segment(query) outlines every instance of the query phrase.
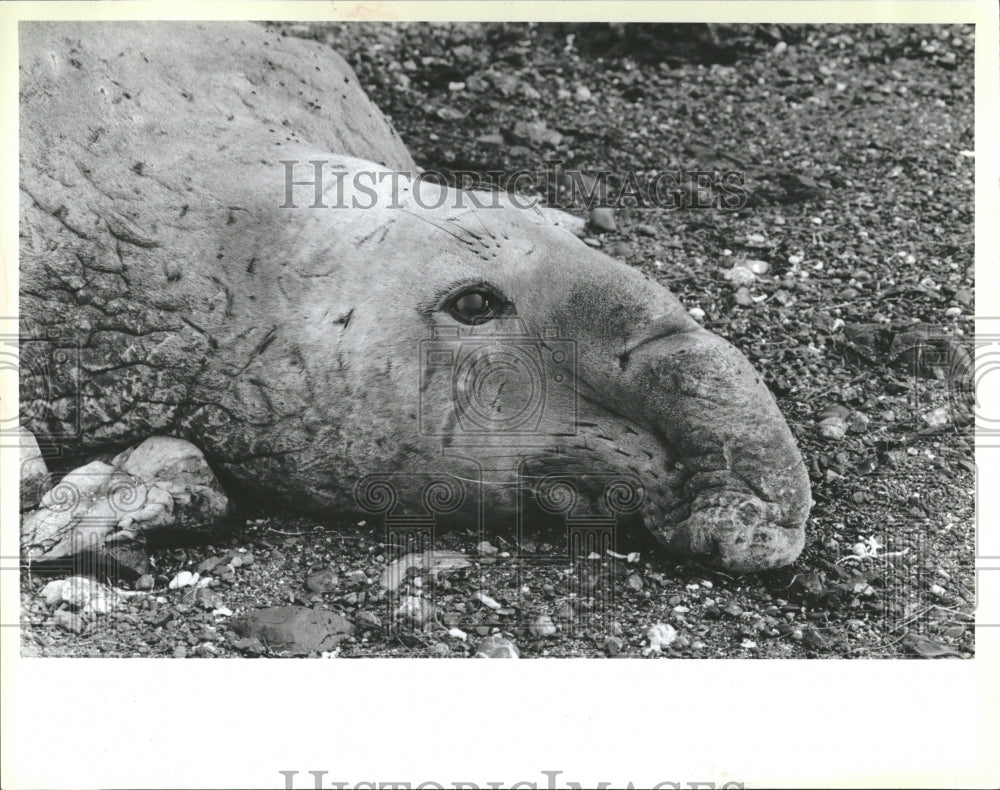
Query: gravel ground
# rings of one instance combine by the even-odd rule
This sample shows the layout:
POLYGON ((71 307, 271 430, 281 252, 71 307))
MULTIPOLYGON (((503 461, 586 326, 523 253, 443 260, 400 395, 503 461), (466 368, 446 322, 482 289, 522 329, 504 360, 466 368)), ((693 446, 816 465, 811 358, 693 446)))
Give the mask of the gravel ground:
POLYGON ((551 158, 581 172, 648 175, 666 169, 734 170, 745 174, 746 205, 738 210, 619 209, 613 228, 592 216, 588 241, 656 277, 673 291, 705 326, 734 342, 756 365, 775 394, 810 465, 814 503, 804 555, 789 569, 738 578, 667 557, 644 534, 623 529, 613 550, 571 557, 564 532, 544 528, 520 556, 505 535, 451 532, 435 548, 465 555, 437 574, 414 566, 391 591, 381 581, 396 552, 378 525, 328 523, 275 513, 252 513, 244 529, 213 545, 158 550, 151 589, 123 600, 119 611, 88 619, 46 604, 42 591, 51 579, 22 574, 23 652, 27 655, 136 656, 234 656, 270 652, 232 627, 242 613, 261 607, 293 604, 341 612, 356 628, 325 656, 468 656, 493 632, 512 640, 522 656, 661 657, 971 657, 974 652, 974 465, 970 395, 973 298, 973 44, 971 27, 863 26, 718 26, 680 33, 671 25, 652 32, 623 26, 417 25, 284 25, 287 34, 328 41, 352 63, 370 96, 391 118, 420 165, 443 173, 538 168, 551 158), (167 586, 184 569, 214 580, 202 592, 167 586))

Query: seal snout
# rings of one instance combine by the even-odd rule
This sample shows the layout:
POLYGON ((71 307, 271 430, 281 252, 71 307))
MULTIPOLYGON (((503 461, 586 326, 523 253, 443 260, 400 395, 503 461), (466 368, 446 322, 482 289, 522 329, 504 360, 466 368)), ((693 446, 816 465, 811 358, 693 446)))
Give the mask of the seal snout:
POLYGON ((650 327, 646 333, 630 340, 629 355, 622 369, 624 379, 640 394, 637 417, 661 438, 673 462, 685 472, 675 492, 677 503, 665 512, 674 514, 651 526, 665 544, 679 553, 700 556, 722 568, 742 572, 778 567, 794 561, 804 545, 804 527, 811 501, 807 471, 790 431, 771 394, 749 362, 733 345, 703 329, 673 328, 669 324, 650 327))

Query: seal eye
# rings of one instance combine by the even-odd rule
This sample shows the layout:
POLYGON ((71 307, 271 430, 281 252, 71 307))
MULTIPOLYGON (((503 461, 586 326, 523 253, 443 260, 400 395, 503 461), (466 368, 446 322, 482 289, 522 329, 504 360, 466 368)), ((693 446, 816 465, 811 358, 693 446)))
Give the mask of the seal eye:
POLYGON ((492 292, 482 288, 477 288, 462 293, 451 299, 448 308, 450 315, 460 322, 469 325, 483 323, 492 319, 499 313, 501 306, 501 300, 492 292))

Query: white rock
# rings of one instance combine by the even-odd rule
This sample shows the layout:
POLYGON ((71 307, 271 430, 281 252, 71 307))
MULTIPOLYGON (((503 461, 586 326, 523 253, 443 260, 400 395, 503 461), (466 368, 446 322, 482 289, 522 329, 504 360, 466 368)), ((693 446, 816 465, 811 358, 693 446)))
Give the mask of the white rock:
POLYGON ((756 275, 748 268, 742 265, 737 264, 725 274, 726 279, 730 281, 735 285, 739 287, 746 286, 752 283, 756 280, 756 275))
POLYGON ((466 641, 467 639, 467 633, 458 628, 449 628, 448 634, 453 637, 466 641))
POLYGON ((169 582, 168 587, 170 589, 178 589, 196 584, 198 580, 198 574, 187 571, 181 571, 169 582))
POLYGON ((694 319, 699 322, 705 320, 706 314, 704 310, 698 307, 693 307, 688 310, 689 315, 694 319))
POLYGON ((647 655, 653 652, 661 652, 662 648, 670 645, 677 639, 677 632, 671 625, 663 623, 657 623, 650 628, 647 633, 647 638, 649 642, 649 647, 643 652, 647 655))
POLYGON ((474 597, 484 605, 493 610, 498 610, 502 607, 500 603, 482 591, 477 591, 474 597))
POLYGON ((424 624, 430 620, 434 615, 435 611, 433 605, 424 598, 415 596, 405 596, 396 610, 396 616, 410 621, 419 626, 424 624))

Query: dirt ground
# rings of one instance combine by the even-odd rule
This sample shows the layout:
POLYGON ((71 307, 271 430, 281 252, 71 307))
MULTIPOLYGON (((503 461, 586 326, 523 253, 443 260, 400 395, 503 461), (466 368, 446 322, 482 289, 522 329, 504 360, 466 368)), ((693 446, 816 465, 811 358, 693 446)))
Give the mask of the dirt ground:
POLYGON ((973 42, 971 26, 715 26, 711 28, 416 24, 412 25, 283 25, 286 34, 326 41, 351 63, 372 99, 390 117, 420 166, 443 173, 540 168, 552 158, 586 174, 611 171, 614 186, 631 170, 641 179, 663 170, 733 171, 742 174, 745 205, 736 209, 628 207, 615 211, 615 230, 588 227, 588 242, 649 273, 672 290, 705 326, 733 342, 751 359, 772 389, 807 459, 815 499, 803 554, 793 567, 736 578, 664 555, 646 536, 627 529, 617 536, 615 552, 572 557, 563 531, 545 530, 520 555, 504 535, 492 536, 487 548, 476 531, 446 533, 437 547, 466 553, 469 565, 433 578, 412 571, 393 592, 378 582, 393 554, 379 524, 330 524, 283 514, 252 513, 246 527, 214 545, 159 550, 154 557, 156 588, 78 635, 57 627, 38 593, 49 579, 23 574, 23 652, 27 655, 154 656, 231 656, 263 653, 233 631, 230 620, 255 607, 293 603, 339 611, 358 627, 330 656, 469 656, 482 638, 497 631, 514 640, 522 656, 820 658, 970 657, 974 654, 974 468, 970 354, 973 334, 973 42), (178 572, 246 556, 207 607, 165 584, 178 572), (433 601, 434 611, 422 627, 403 626, 395 614, 404 595, 433 601), (668 624, 674 641, 656 650, 649 629, 668 624), (734 265, 754 272, 750 279, 733 276, 734 265), (314 581, 321 570, 332 579, 325 589, 314 581))

